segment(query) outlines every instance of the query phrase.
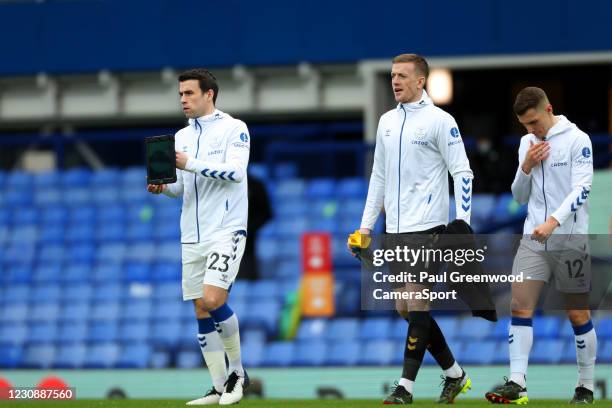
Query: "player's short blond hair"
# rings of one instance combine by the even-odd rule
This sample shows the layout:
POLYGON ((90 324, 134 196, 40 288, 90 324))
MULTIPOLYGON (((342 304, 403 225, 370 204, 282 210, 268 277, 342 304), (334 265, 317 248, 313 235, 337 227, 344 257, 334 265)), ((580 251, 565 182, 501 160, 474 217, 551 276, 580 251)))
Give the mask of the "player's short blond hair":
POLYGON ((412 54, 408 53, 406 54, 401 54, 394 57, 392 61, 393 64, 400 63, 413 63, 415 67, 419 74, 423 76, 427 79, 429 75, 429 67, 427 62, 424 57, 417 54, 412 54))

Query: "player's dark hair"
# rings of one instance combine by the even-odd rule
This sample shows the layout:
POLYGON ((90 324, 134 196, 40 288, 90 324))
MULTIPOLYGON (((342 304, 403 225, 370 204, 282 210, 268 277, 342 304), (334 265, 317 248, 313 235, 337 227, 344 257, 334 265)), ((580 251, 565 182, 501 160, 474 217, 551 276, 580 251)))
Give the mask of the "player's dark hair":
POLYGON ((179 75, 178 80, 180 82, 191 80, 198 80, 200 88, 203 93, 209 90, 213 90, 213 104, 216 104, 216 100, 218 95, 219 90, 216 78, 211 72, 206 69, 202 68, 193 68, 195 69, 190 69, 183 72, 179 75))
POLYGON ((414 63, 416 70, 423 76, 427 79, 429 75, 429 67, 427 61, 421 56, 417 54, 401 54, 394 57, 392 61, 393 64, 400 63, 414 63))
POLYGON ((540 106, 541 103, 548 100, 546 93, 541 88, 535 87, 526 87, 519 92, 516 97, 513 107, 514 113, 518 116, 525 114, 528 110, 540 106))

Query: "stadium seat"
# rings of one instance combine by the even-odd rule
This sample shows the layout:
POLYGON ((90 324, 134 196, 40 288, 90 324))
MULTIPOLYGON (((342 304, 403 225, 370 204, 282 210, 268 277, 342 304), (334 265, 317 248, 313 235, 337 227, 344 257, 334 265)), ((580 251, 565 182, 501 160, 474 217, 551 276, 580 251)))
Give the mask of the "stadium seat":
POLYGON ((59 183, 65 188, 81 187, 85 187, 89 186, 90 180, 92 176, 92 172, 90 170, 83 168, 76 168, 59 173, 60 178, 59 183))
MULTIPOLYGON (((170 352, 165 350, 154 350, 151 354, 150 362, 149 363, 151 368, 157 369, 170 367, 172 357, 170 352)), ((244 362, 244 356, 243 359, 244 362)))
POLYGON ((64 283, 84 283, 88 281, 91 275, 91 268, 89 263, 73 263, 68 266, 65 270, 63 274, 60 275, 60 281, 64 283))
MULTIPOLYGON (((103 208, 115 206, 119 201, 120 194, 118 190, 114 187, 104 187, 100 188, 94 188, 90 189, 91 198, 91 202, 96 205, 103 208)), ((113 219, 123 219, 123 214, 118 218, 113 219)), ((98 220, 100 221, 100 217, 98 220)))
POLYGON ((507 339, 509 334, 510 318, 506 316, 499 318, 498 322, 494 323, 494 326, 492 330, 489 334, 490 338, 497 340, 507 339))
POLYGON ((176 360, 176 364, 177 368, 199 368, 203 366, 203 358, 201 352, 198 350, 181 350, 177 355, 176 360))
POLYGON ((30 299, 31 286, 27 284, 19 283, 21 284, 12 284, 9 286, 4 286, 3 301, 5 305, 16 302, 19 302, 30 299))
POLYGON ((146 342, 140 342, 126 345, 120 349, 120 354, 115 366, 118 368, 137 368, 141 369, 149 367, 149 361, 151 357, 151 348, 146 342))
POLYGON ((128 225, 125 236, 126 240, 139 242, 140 241, 148 241, 153 237, 158 238, 154 234, 154 230, 153 225, 149 224, 139 223, 133 224, 128 225))
POLYGON ((41 263, 33 272, 32 281, 38 284, 47 284, 51 282, 56 282, 62 271, 62 267, 61 263, 52 263, 41 263))
POLYGON ((97 302, 106 301, 117 301, 122 299, 122 295, 123 289, 121 285, 117 283, 107 283, 97 286, 96 290, 92 293, 92 299, 97 302))
POLYGON ((276 333, 281 306, 277 301, 269 299, 262 299, 250 304, 254 307, 249 307, 245 310, 240 318, 245 327, 260 327, 265 328, 266 331, 271 334, 276 333))
MULTIPOLYGON (((165 347, 170 348, 176 346, 177 343, 181 334, 181 324, 177 321, 160 321, 153 317, 152 322, 150 339, 154 346, 165 347)), ((193 334, 193 340, 195 343, 195 334, 193 334)))
POLYGON ((359 340, 364 341, 378 339, 392 339, 391 334, 392 324, 391 319, 385 318, 367 318, 362 320, 358 336, 359 340))
POLYGON ((136 299, 134 300, 130 300, 124 303, 121 312, 121 319, 128 320, 132 320, 149 319, 152 315, 152 305, 150 299, 136 299))
POLYGON ((255 340, 245 339, 241 345, 242 355, 243 364, 247 367, 257 367, 261 366, 264 358, 265 348, 267 347, 264 342, 257 341, 255 340))
POLYGON ((93 303, 89 315, 90 320, 95 321, 116 321, 120 316, 120 307, 119 300, 111 300, 103 302, 102 301, 93 303))
POLYGON ((480 339, 487 338, 493 330, 496 324, 480 318, 468 317, 464 317, 461 321, 458 328, 453 332, 450 330, 447 332, 443 330, 444 335, 452 336, 456 333, 460 333, 462 338, 467 339, 480 339))
POLYGON ((121 242, 125 241, 125 225, 122 223, 114 220, 112 221, 104 222, 96 228, 96 233, 95 237, 96 241, 103 243, 112 242, 121 242))
POLYGON ((126 254, 126 245, 122 243, 107 243, 101 245, 96 253, 96 260, 98 263, 109 262, 121 263, 124 259, 126 254))
POLYGON ((274 193, 278 201, 283 201, 302 197, 306 189, 304 181, 299 179, 287 179, 279 182, 276 187, 274 193))
POLYGON ((4 306, 0 310, 0 322, 22 322, 26 320, 28 316, 29 307, 26 302, 20 301, 22 302, 16 302, 10 303, 4 306))
POLYGON ((164 283, 159 283, 154 286, 153 295, 156 302, 162 299, 182 299, 182 288, 180 282, 162 282, 164 283))
POLYGON ((246 328, 240 331, 240 337, 242 342, 254 342, 265 343, 267 338, 267 334, 265 330, 256 328, 246 328))
POLYGON ((328 324, 326 333, 325 338, 329 341, 339 341, 349 339, 357 339, 359 332, 359 320, 354 318, 340 318, 332 321, 328 324))
POLYGON ((41 299, 42 303, 40 302, 34 302, 30 309, 29 316, 29 320, 35 322, 54 322, 58 319, 59 315, 59 303, 55 301, 46 302, 44 299, 41 299))
POLYGON ((268 343, 264 351, 264 357, 262 362, 262 366, 277 367, 285 367, 290 366, 295 350, 295 343, 283 341, 274 342, 268 343))
POLYGON ((560 328, 560 319, 555 316, 537 316, 533 318, 533 334, 534 338, 540 339, 547 338, 553 339, 558 337, 560 328))
POLYGON ((374 366, 384 366, 392 364, 393 357, 397 350, 396 342, 388 340, 372 340, 365 343, 362 353, 360 354, 357 362, 359 365, 374 366))
POLYGON ((117 324, 115 320, 100 320, 98 321, 94 321, 90 324, 86 339, 89 342, 96 342, 100 343, 105 342, 115 342, 118 336, 118 331, 117 324))
POLYGON ((291 364, 293 366, 321 366, 326 359, 326 355, 328 351, 328 347, 326 342, 322 340, 304 340, 297 343, 291 364))
POLYGON ((74 243, 68 248, 68 252, 66 255, 65 260, 69 262, 78 263, 84 263, 91 264, 96 254, 96 248, 93 244, 89 243, 74 243))
POLYGON ((598 338, 612 340, 612 316, 601 317, 597 323, 596 327, 596 331, 598 338))
POLYGON ((122 269, 121 263, 111 262, 104 262, 94 267, 91 274, 91 281, 96 283, 109 282, 116 282, 120 280, 122 269))
POLYGON ((329 347, 324 364, 331 366, 351 366, 356 365, 360 354, 361 346, 361 342, 350 339, 339 341, 328 342, 329 347))
POLYGON ((17 208, 13 213, 13 221, 14 225, 19 226, 30 225, 34 226, 34 225, 38 224, 40 216, 38 212, 35 208, 29 208, 26 207, 22 208, 17 208))
POLYGON ((127 262, 123 268, 122 275, 122 279, 129 282, 136 281, 144 282, 148 282, 151 276, 150 267, 148 263, 142 262, 134 262, 127 262))
POLYGON ((82 343, 77 342, 73 343, 60 345, 57 349, 53 363, 53 368, 66 368, 73 369, 82 367, 85 361, 85 357, 87 352, 87 347, 82 343))
POLYGON ((165 262, 159 262, 155 263, 152 269, 150 277, 154 282, 172 281, 176 282, 181 280, 182 269, 181 265, 177 263, 165 262))
MULTIPOLYGON (((39 284, 35 286, 31 286, 30 299, 35 300, 38 302, 57 302, 61 300, 61 288, 59 284, 53 283, 46 284, 39 284)), ((28 298, 23 299, 28 301, 28 298)))
POLYGON ((155 245, 151 243, 147 242, 141 242, 137 243, 129 244, 125 259, 126 261, 139 262, 148 262, 152 261, 157 258, 157 251, 155 245))
POLYGON ((19 345, 24 343, 28 338, 28 327, 24 323, 20 321, 21 322, 5 322, 0 325, 0 341, 1 349, 10 345, 19 345))
POLYGON ((90 346, 87 350, 84 363, 84 368, 110 368, 114 366, 119 356, 119 348, 117 344, 113 343, 101 343, 90 346))
POLYGON ((246 296, 252 301, 257 301, 257 299, 271 299, 273 300, 278 298, 280 294, 279 291, 279 286, 276 280, 268 279, 264 280, 259 280, 255 281, 249 285, 249 290, 246 296))
POLYGON ((14 368, 18 366, 21 361, 23 351, 21 346, 11 345, 7 346, 0 347, 0 367, 5 368, 14 368))
POLYGON ((42 344, 39 343, 33 344, 25 348, 24 354, 20 364, 21 367, 26 368, 46 369, 51 367, 54 361, 56 352, 55 347, 51 344, 42 344))
POLYGON ((178 299, 170 299, 162 301, 156 302, 153 306, 153 315, 155 319, 173 321, 180 320, 182 316, 182 302, 178 299))
POLYGON ((64 323, 59 325, 58 331, 56 339, 59 344, 70 344, 83 342, 87 338, 88 332, 88 327, 85 319, 79 321, 67 321, 64 323))
POLYGON ((530 361, 536 364, 540 363, 545 364, 557 364, 561 362, 566 341, 557 339, 553 340, 543 339, 539 337, 534 332, 534 342, 532 351, 530 355, 530 361))
POLYGON ((598 355, 598 362, 605 363, 612 363, 612 340, 609 339, 604 342, 602 342, 602 345, 599 350, 598 355))
POLYGON ((346 178, 339 181, 337 187, 336 193, 338 197, 345 198, 352 198, 364 200, 367 194, 368 185, 367 181, 361 178, 346 178))
MULTIPOLYGON (((453 339, 459 331, 459 328, 464 320, 457 316, 436 316, 435 318, 436 322, 447 339, 453 339)), ((476 319, 471 317, 467 317, 468 321, 476 321, 476 319)))
POLYGON ((335 180, 327 178, 322 178, 320 179, 314 179, 309 182, 306 188, 306 197, 310 199, 325 198, 331 197, 335 195, 335 191, 336 185, 335 180))
POLYGON ((71 302, 75 302, 79 301, 83 302, 87 302, 91 299, 93 292, 92 288, 89 284, 83 283, 79 283, 77 284, 67 284, 64 289, 63 296, 64 300, 71 302))
POLYGON ((311 319, 302 321, 298 330, 296 338, 300 340, 309 340, 323 338, 325 334, 327 327, 328 319, 311 319))
POLYGON ((496 364, 507 365, 509 361, 509 347, 508 340, 506 339, 504 340, 497 340, 497 344, 496 353, 492 357, 492 364, 496 364))
POLYGON ((493 363, 494 356, 497 354, 498 342, 491 340, 479 340, 479 338, 474 338, 471 340, 464 340, 464 345, 461 363, 463 364, 484 365, 488 365, 493 363))

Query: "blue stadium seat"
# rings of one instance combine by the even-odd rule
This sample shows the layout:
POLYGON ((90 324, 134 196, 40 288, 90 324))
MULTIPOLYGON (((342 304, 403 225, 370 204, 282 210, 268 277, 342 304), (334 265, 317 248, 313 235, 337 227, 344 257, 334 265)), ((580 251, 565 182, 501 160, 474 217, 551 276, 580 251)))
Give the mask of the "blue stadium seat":
POLYGON ((400 341, 405 339, 407 333, 408 327, 408 323, 403 319, 399 317, 391 320, 393 321, 392 326, 390 330, 390 334, 389 339, 400 341))
POLYGON ((119 348, 117 344, 113 343, 101 343, 99 344, 95 344, 88 348, 84 363, 84 368, 110 368, 114 366, 119 356, 119 348))
MULTIPOLYGON (((564 342, 563 351, 560 359, 560 363, 567 364, 576 363, 576 348, 575 339, 562 338, 561 340, 564 342)), ((602 341, 598 341, 600 348, 601 350, 602 341)), ((598 362, 601 360, 599 354, 598 354, 597 358, 598 362)), ((537 342, 537 339, 533 340, 537 342)))
POLYGON ((492 364, 496 364, 507 365, 509 361, 509 347, 508 340, 507 339, 503 340, 497 340, 497 349, 496 347, 497 352, 493 355, 492 364))
POLYGON ((21 302, 26 301, 31 298, 30 296, 31 290, 31 286, 27 284, 12 284, 4 287, 4 295, 3 293, 4 305, 16 302, 21 302))
POLYGON ((322 198, 328 198, 334 196, 336 191, 336 184, 335 180, 327 178, 321 178, 319 179, 314 179, 309 182, 306 188, 306 196, 311 199, 322 198))
POLYGON ((289 200, 283 201, 276 204, 274 211, 275 216, 281 219, 287 219, 293 217, 304 217, 308 214, 309 210, 309 204, 301 198, 295 198, 289 200))
MULTIPOLYGON (((157 369, 164 368, 168 368, 171 363, 171 352, 164 350, 154 350, 151 354, 150 362, 149 363, 151 368, 157 369)), ((244 362, 244 356, 243 359, 244 362)))
POLYGON ((55 243, 50 244, 43 244, 40 249, 38 256, 38 260, 43 263, 54 262, 58 263, 62 262, 64 258, 65 247, 63 244, 55 243))
POLYGON ((75 243, 69 246, 69 250, 66 255, 65 260, 70 262, 79 263, 92 263, 96 254, 96 248, 93 244, 87 243, 75 243))
POLYGON ((135 243, 128 246, 128 250, 126 254, 126 261, 149 262, 157 259, 157 251, 155 245, 151 243, 147 242, 142 242, 138 243, 135 243))
POLYGON ((152 305, 150 299, 136 299, 125 302, 121 310, 121 318, 127 320, 131 320, 148 319, 153 316, 152 311, 152 305))
POLYGON ((169 300, 157 302, 156 301, 153 307, 153 315, 155 319, 171 321, 178 320, 182 317, 182 303, 178 298, 173 300, 169 300))
POLYGON ((115 282, 120 280, 122 269, 122 264, 110 261, 108 262, 104 262, 100 264, 93 268, 90 281, 99 283, 104 282, 115 282))
POLYGON ((55 322, 58 318, 60 309, 59 307, 59 303, 55 301, 49 302, 44 301, 44 299, 41 299, 42 303, 38 302, 34 302, 30 309, 29 316, 29 321, 42 322, 47 322, 51 321, 55 322))
POLYGON ((606 316, 608 317, 603 317, 597 322, 596 327, 596 331, 598 338, 612 340, 612 316, 606 316))
POLYGON ((65 286, 63 296, 64 300, 69 302, 73 302, 80 301, 87 302, 91 299, 92 295, 92 288, 89 284, 81 283, 76 284, 69 284, 65 286))
POLYGON ((148 367, 151 356, 151 346, 144 342, 125 345, 122 349, 121 347, 119 358, 116 363, 116 367, 121 368, 138 368, 142 369, 148 367))
POLYGON ((91 198, 92 203, 99 206, 103 209, 107 206, 112 206, 119 202, 120 194, 116 187, 105 187, 99 188, 95 187, 90 190, 91 198))
POLYGON ((166 240, 175 241, 180 238, 180 228, 177 222, 168 223, 158 224, 154 226, 153 231, 153 237, 157 240, 166 240))
POLYGON ((63 242, 66 234, 65 228, 60 224, 49 224, 42 227, 39 232, 39 236, 40 242, 59 243, 63 242))
POLYGON ((510 317, 505 316, 500 318, 494 325, 493 330, 489 333, 490 339, 501 340, 505 340, 508 338, 510 322, 510 317))
MULTIPOLYGON (((32 277, 32 269, 30 265, 16 265, 4 270, 3 274, 2 279, 6 284, 21 284, 26 283, 31 281, 32 277)), ((11 263, 8 261, 7 265, 11 263)))
POLYGON ((451 336, 456 333, 460 333, 463 339, 481 339, 489 337, 495 327, 495 323, 490 322, 480 318, 466 317, 460 320, 461 322, 458 329, 457 327, 454 332, 449 331, 448 333, 443 330, 446 336, 451 336))
POLYGON ((74 263, 70 264, 60 276, 60 281, 66 283, 84 283, 88 281, 91 275, 91 268, 89 263, 74 263))
POLYGON ((96 261, 99 263, 109 262, 122 263, 126 255, 126 245, 122 243, 108 243, 106 244, 102 244, 98 249, 96 253, 96 261))
POLYGON ((38 239, 39 235, 37 227, 32 225, 19 225, 17 224, 13 227, 11 235, 8 238, 8 244, 18 245, 29 244, 35 243, 38 239))
POLYGON ((480 341, 478 337, 471 340, 464 340, 464 346, 461 363, 465 364, 484 365, 492 364, 495 354, 497 354, 498 342, 491 340, 480 341))
POLYGON ((32 292, 31 290, 32 299, 36 299, 41 302, 59 302, 61 299, 61 288, 59 284, 55 283, 48 283, 43 285, 31 286, 32 292))
MULTIPOLYGON (((265 330, 258 328, 246 328, 240 331, 240 337, 242 342, 254 342, 265 343, 267 338, 267 334, 265 330)), ((238 313, 237 316, 241 316, 238 313)))
POLYGON ((299 246, 299 239, 304 232, 307 232, 308 228, 308 223, 306 218, 292 218, 290 219, 285 219, 281 220, 277 223, 277 227, 276 231, 279 237, 287 239, 296 240, 296 242, 299 246))
POLYGON ((125 214, 126 212, 124 206, 115 202, 98 207, 98 211, 96 214, 96 218, 97 224, 101 226, 107 223, 116 223, 125 224, 125 214))
POLYGON ((57 188, 40 188, 34 193, 33 202, 40 207, 43 207, 51 205, 57 205, 61 203, 63 199, 62 194, 57 188))
POLYGON ((53 364, 53 368, 70 368, 70 369, 82 367, 85 361, 87 350, 86 346, 82 343, 76 341, 75 343, 63 344, 58 347, 53 364))
POLYGON ((339 341, 349 339, 357 339, 359 332, 359 320, 355 318, 341 318, 332 320, 328 325, 325 337, 328 341, 339 341))
POLYGON ((532 351, 530 355, 530 362, 546 364, 556 364, 560 362, 563 356, 563 351, 567 341, 557 339, 553 340, 542 339, 534 334, 534 342, 532 351))
POLYGON ((21 361, 23 352, 21 346, 11 345, 12 346, 0 347, 0 367, 5 368, 14 368, 18 366, 21 361))
POLYGON ((59 326, 56 338, 57 342, 62 345, 67 344, 71 344, 84 342, 87 337, 88 330, 86 320, 78 321, 74 321, 74 320, 67 323, 61 324, 59 326))
POLYGON ((198 350, 181 350, 177 355, 176 360, 176 364, 177 368, 198 368, 202 367, 203 363, 203 358, 201 352, 198 350))
POLYGON ((25 225, 34 225, 38 224, 40 218, 40 214, 38 212, 35 208, 17 208, 13 213, 13 219, 14 225, 20 226, 25 225))
POLYGON ((345 198, 353 198, 362 200, 362 207, 367 193, 368 183, 365 179, 359 178, 346 178, 339 181, 337 186, 336 193, 338 197, 345 198))
POLYGON ((278 320, 280 313, 280 304, 276 301, 269 299, 263 299, 250 304, 253 306, 248 308, 242 314, 241 319, 244 325, 250 327, 263 327, 271 334, 277 331, 278 320))
POLYGON ((125 238, 130 241, 148 241, 154 238, 159 238, 154 235, 154 229, 152 224, 138 223, 132 223, 127 227, 125 238))
POLYGON ((9 266, 31 266, 34 260, 36 255, 36 251, 35 247, 33 243, 28 244, 22 243, 17 244, 9 243, 8 246, 5 246, 5 251, 3 257, 5 265, 9 266))
MULTIPOLYGON (((146 186, 124 186, 119 192, 119 199, 122 203, 134 205, 137 204, 141 206, 141 210, 144 206, 148 206, 147 202, 154 198, 152 195, 146 191, 146 186)), ((136 215, 140 215, 133 212, 128 212, 127 216, 127 220, 138 219, 133 217, 136 215)))
POLYGON ((179 243, 175 241, 173 242, 165 242, 158 246, 156 253, 156 261, 176 262, 180 263, 182 258, 181 251, 181 247, 179 243))
POLYGON ((262 366, 277 367, 285 367, 290 366, 295 350, 295 343, 286 341, 278 341, 269 343, 265 348, 264 353, 264 357, 262 362, 262 366))
POLYGON ((253 301, 256 299, 277 299, 280 294, 278 282, 275 280, 269 279, 264 280, 259 280, 252 282, 249 286, 249 291, 246 296, 253 301))
POLYGON ((358 359, 361 354, 361 342, 351 339, 347 339, 342 341, 338 341, 328 342, 330 347, 323 364, 333 366, 352 366, 357 364, 358 359))
POLYGON ((164 283, 159 283, 154 286, 153 295, 156 302, 165 299, 182 299, 182 287, 180 282, 162 282, 164 283))
POLYGON ((89 329, 86 338, 88 342, 113 342, 117 340, 118 334, 118 329, 117 324, 115 320, 101 320, 97 321, 93 321, 89 326, 89 329))
POLYGON ((31 190, 27 189, 13 190, 9 190, 4 193, 4 203, 7 205, 16 207, 19 206, 30 206, 34 200, 34 196, 31 190))
POLYGON ((236 280, 231 286, 230 291, 231 297, 231 301, 239 300, 244 301, 250 291, 250 282, 242 280, 236 280))
POLYGON ((150 279, 151 272, 150 271, 150 267, 148 263, 140 262, 128 262, 123 268, 122 279, 129 282, 133 281, 148 282, 150 279))
POLYGON ((38 344, 33 344, 25 348, 24 354, 20 366, 24 368, 31 368, 46 369, 51 367, 55 358, 55 347, 51 344, 44 344, 36 343, 38 344))
POLYGON ((306 188, 304 180, 296 179, 287 179, 279 182, 276 187, 274 193, 276 197, 279 201, 286 201, 284 200, 299 198, 303 196, 306 188))
MULTIPOLYGON (((160 321, 153 317, 152 320, 151 333, 150 340, 154 346, 165 347, 174 347, 178 342, 181 332, 181 324, 177 321, 160 321)), ((193 334, 193 340, 195 343, 195 334, 193 334)))
POLYGON ((77 244, 85 243, 89 242, 93 242, 95 235, 95 229, 93 224, 86 222, 83 223, 75 222, 73 224, 69 225, 65 233, 65 239, 70 242, 77 244))
POLYGON ((129 187, 124 187, 130 189, 137 189, 139 186, 142 190, 146 191, 146 169, 141 166, 129 167, 119 174, 120 181, 122 184, 133 185, 129 187))
POLYGON ((61 263, 41 263, 41 265, 34 270, 32 277, 32 281, 37 283, 42 284, 50 282, 57 282, 62 271, 62 267, 61 263))
POLYGON ((108 321, 114 321, 120 318, 120 306, 118 298, 117 300, 111 300, 103 302, 93 302, 89 316, 90 320, 95 321, 103 320, 108 321))
POLYGON ((359 332, 358 338, 363 341, 369 340, 380 339, 392 339, 391 333, 392 329, 392 323, 391 319, 387 318, 367 318, 362 321, 359 332))
POLYGON ((42 207, 41 213, 41 223, 46 225, 55 224, 65 224, 68 220, 68 212, 66 208, 62 206, 56 205, 42 207))
POLYGON ((266 346, 264 342, 254 341, 245 339, 241 345, 242 355, 242 359, 245 366, 250 367, 257 367, 261 366, 264 359, 265 350, 266 346))
POLYGON ((315 319, 305 320, 301 322, 297 335, 297 339, 302 340, 307 340, 323 338, 325 337, 328 322, 327 319, 320 319, 315 319))
POLYGON ((293 366, 322 366, 325 360, 326 360, 328 349, 327 343, 322 340, 306 340, 298 342, 293 357, 291 364, 293 366))
POLYGON ((612 363, 612 340, 609 340, 609 339, 604 342, 602 342, 602 346, 599 348, 598 357, 598 362, 605 363, 612 363))
POLYGON ((18 322, 25 321, 28 316, 29 307, 25 300, 21 302, 10 303, 4 306, 0 310, 0 322, 18 322))
POLYGON ((39 173, 34 175, 32 180, 35 188, 57 188, 60 182, 60 173, 56 171, 44 171, 46 172, 39 173))
MULTIPOLYGON (((92 172, 90 179, 90 184, 93 189, 103 189, 107 185, 113 186, 116 185, 121 176, 120 171, 116 168, 105 168, 92 172)), ((113 189, 117 190, 116 188, 113 189)))
POLYGON ((65 188, 81 187, 85 187, 89 185, 92 174, 91 170, 83 168, 74 168, 60 173, 60 184, 65 188))
POLYGON ((124 320, 121 324, 119 328, 119 333, 118 340, 123 343, 136 343, 147 342, 149 339, 150 328, 149 324, 147 320, 141 319, 143 320, 124 320))
POLYGON ((353 281, 339 280, 335 282, 334 289, 334 293, 337 316, 354 316, 360 312, 361 304, 361 297, 360 284, 359 280, 353 281))
POLYGON ((96 232, 95 239, 99 242, 121 242, 125 240, 125 227, 124 223, 115 221, 109 221, 104 223, 103 223, 96 228, 96 232))
POLYGON ((85 298, 77 301, 69 300, 65 302, 62 308, 58 319, 62 322, 70 322, 74 323, 79 322, 86 322, 90 315, 90 309, 89 298, 85 298))
POLYGON ((5 186, 8 188, 20 188, 26 189, 30 188, 33 183, 33 174, 25 171, 19 170, 13 170, 7 174, 5 182, 5 186))
POLYGON ((397 351, 397 347, 396 342, 388 340, 372 340, 367 342, 366 342, 362 352, 359 356, 358 361, 358 365, 379 366, 383 366, 390 365, 397 351))
POLYGON ((151 271, 151 279, 155 282, 166 282, 164 281, 176 282, 181 280, 181 265, 177 263, 171 262, 157 262, 153 265, 153 269, 151 271))
MULTIPOLYGON (((80 215, 82 209, 90 208, 92 207, 87 207, 91 204, 91 198, 89 189, 85 188, 65 188, 62 192, 63 203, 67 206, 72 207, 76 207, 74 213, 77 214, 77 220, 82 221, 78 218, 80 215)), ((87 220, 93 220, 88 213, 87 220)), ((87 210, 88 212, 91 210, 87 210)))
POLYGON ((545 338, 549 338, 553 339, 559 337, 560 325, 560 319, 555 316, 537 316, 533 318, 533 332, 534 338, 541 339, 545 338))
POLYGON ((28 340, 28 327, 20 321, 18 322, 5 322, 0 325, 0 345, 2 345, 1 349, 10 345, 18 345, 22 344, 28 340))

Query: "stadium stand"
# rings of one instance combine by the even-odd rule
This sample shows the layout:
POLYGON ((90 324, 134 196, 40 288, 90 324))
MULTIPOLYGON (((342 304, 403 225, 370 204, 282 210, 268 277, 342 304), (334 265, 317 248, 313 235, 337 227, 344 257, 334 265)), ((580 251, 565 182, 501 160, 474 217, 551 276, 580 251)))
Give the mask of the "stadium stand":
MULTIPOLYGON (((18 171, 0 174, 0 346, 0 368, 89 368, 200 367, 203 361, 196 344, 192 305, 181 300, 179 230, 180 202, 143 193, 143 168, 130 168, 126 170, 110 169, 94 172, 81 169, 33 175, 18 171), (93 188, 117 178, 124 187, 118 190, 93 188), (153 223, 161 217, 168 222, 153 223), (53 187, 62 187, 61 195, 53 187)), ((390 312, 365 312, 361 310, 359 268, 345 249, 345 234, 355 228, 360 217, 368 184, 360 178, 299 180, 288 163, 280 173, 288 177, 267 181, 275 206, 275 218, 260 231, 257 257, 263 279, 255 282, 237 281, 231 289, 231 301, 240 318, 245 364, 252 367, 387 365, 400 364, 406 323, 390 312), (313 230, 329 232, 332 236, 335 283, 336 318, 328 319, 303 319, 293 341, 279 341, 279 323, 286 296, 297 287, 301 272, 300 233, 313 230)), ((459 358, 466 364, 507 364, 507 317, 494 324, 463 316, 440 316, 437 320, 459 358)), ((550 364, 575 361, 572 329, 563 316, 545 315, 534 319, 534 362, 550 364)), ((474 225, 488 226, 524 216, 523 208, 513 204, 510 196, 474 195, 474 225)), ((596 318, 600 347, 599 362, 612 362, 612 316, 596 318)), ((511 254, 506 242, 493 242, 492 252, 511 254)), ((254 165, 254 173, 267 174, 265 167, 254 165)), ((424 364, 436 364, 429 355, 424 364)))

